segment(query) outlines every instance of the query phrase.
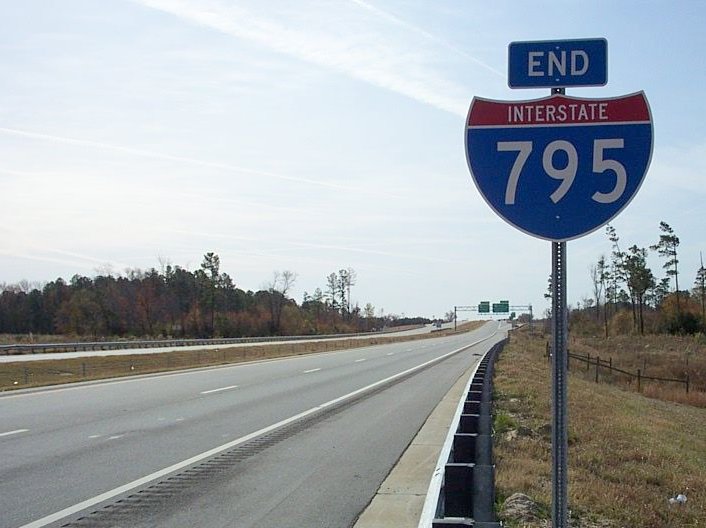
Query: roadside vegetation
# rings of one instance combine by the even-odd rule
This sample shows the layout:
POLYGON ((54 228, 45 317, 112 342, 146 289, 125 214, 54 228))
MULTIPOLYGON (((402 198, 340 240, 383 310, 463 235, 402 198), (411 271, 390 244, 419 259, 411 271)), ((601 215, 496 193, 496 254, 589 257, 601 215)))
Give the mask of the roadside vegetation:
MULTIPOLYGON (((654 244, 648 247, 640 247, 622 242, 615 228, 607 225, 606 234, 610 247, 610 255, 600 255, 589 269, 593 293, 570 311, 571 330, 574 335, 597 336, 611 336, 656 334, 691 335, 706 332, 706 270, 702 256, 689 255, 689 263, 700 262, 699 267, 686 267, 682 261, 683 257, 679 252, 680 240, 670 225, 663 221, 659 225, 659 233, 654 244), (648 261, 650 255, 661 260, 664 276, 650 268, 648 261)), ((545 298, 551 299, 551 278, 545 298)))
MULTIPOLYGON (((610 224, 605 230, 611 252, 598 258, 589 270, 594 294, 569 309, 569 498, 572 528, 677 528, 706 526, 706 300, 706 269, 699 254, 700 267, 683 265, 679 238, 670 225, 662 220, 654 244, 646 248, 623 242, 610 224), (649 267, 649 259, 659 259, 663 275, 649 267)), ((551 379, 550 346, 551 312, 541 324, 515 332, 497 362, 495 384, 495 454, 497 461, 498 508, 508 527, 548 527, 551 515, 551 379)), ((551 276, 545 298, 551 299, 551 276)))
POLYGON ((600 358, 599 379, 600 383, 610 383, 626 390, 639 391, 646 396, 706 408, 706 339, 703 334, 690 335, 666 335, 631 335, 603 337, 572 337, 569 348, 570 353, 591 358, 592 363, 571 359, 570 366, 572 372, 586 380, 595 380, 595 366, 596 358, 600 358), (624 371, 630 372, 633 376, 626 376, 617 371, 612 371, 605 365, 606 361, 624 371), (689 380, 689 387, 685 383, 657 381, 651 378, 682 380, 689 380), (639 387, 636 377, 638 370, 641 376, 641 383, 639 387))
MULTIPOLYGON (((573 361, 569 379, 569 503, 572 515, 572 526, 586 528, 684 528, 706 526, 706 408, 657 400, 646 393, 629 392, 610 384, 596 384, 593 379, 585 379, 581 369, 573 368, 573 361), (687 497, 686 503, 670 503, 679 493, 687 497)), ((529 495, 532 506, 520 512, 504 513, 507 527, 547 527, 551 513, 551 431, 550 364, 545 356, 547 336, 523 330, 514 333, 497 361, 495 382, 495 419, 496 423, 494 452, 497 465, 496 484, 499 510, 506 498, 517 492, 529 495)), ((664 347, 671 337, 658 336, 649 342, 651 348, 664 347)), ((646 338, 634 347, 644 354, 646 338)), ((676 338, 672 346, 675 350, 681 338, 676 338)))
MULTIPOLYGON (((706 270, 701 256, 699 268, 695 270, 693 288, 684 288, 684 269, 679 251, 680 239, 668 223, 661 221, 654 245, 647 247, 629 246, 621 241, 615 228, 609 225, 605 230, 611 253, 607 256, 601 255, 589 269, 594 294, 569 309, 569 351, 572 356, 568 367, 587 380, 599 380, 652 397, 706 408, 706 270), (664 273, 662 278, 647 265, 649 254, 660 259, 664 273), (649 378, 656 378, 675 381, 659 381, 649 378)), ((542 327, 546 333, 550 333, 551 315, 549 311, 542 327)), ((545 298, 551 299, 551 278, 545 298)))
MULTIPOLYGON (((305 293, 300 304, 290 297, 297 274, 288 270, 275 272, 259 291, 244 290, 237 287, 233 278, 221 270, 220 256, 211 252, 205 254, 199 269, 192 271, 162 260, 159 269, 127 269, 123 274, 105 270, 94 277, 75 275, 67 282, 62 277, 43 285, 24 281, 17 284, 0 283, 0 334, 8 334, 23 341, 38 342, 37 336, 49 342, 65 339, 84 340, 148 337, 194 338, 271 336, 276 335, 308 335, 365 332, 389 326, 429 323, 430 319, 401 317, 378 310, 370 303, 360 306, 352 301, 352 288, 356 285, 357 273, 350 267, 327 275, 324 287, 305 293)), ((453 311, 444 315, 447 322, 453 315, 453 311)))

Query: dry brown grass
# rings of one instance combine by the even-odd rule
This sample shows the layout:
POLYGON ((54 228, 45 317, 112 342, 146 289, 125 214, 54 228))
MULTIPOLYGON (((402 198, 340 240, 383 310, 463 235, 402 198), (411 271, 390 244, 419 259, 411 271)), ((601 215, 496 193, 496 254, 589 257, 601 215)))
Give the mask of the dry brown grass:
MULTIPOLYGON (((595 384, 572 372, 569 383, 569 500, 572 511, 582 526, 591 526, 590 521, 599 519, 611 521, 611 526, 634 528, 678 528, 706 526, 706 410, 653 399, 606 384, 595 384), (687 494, 688 502, 682 507, 668 505, 668 498, 680 492, 687 494)), ((495 439, 498 499, 503 499, 515 492, 522 492, 537 500, 545 513, 550 511, 551 490, 550 399, 550 365, 544 357, 545 339, 531 337, 524 331, 515 334, 499 358, 495 377, 496 413, 510 415, 516 429, 495 439)))
MULTIPOLYGON (((636 374, 639 368, 642 376, 675 379, 685 379, 688 375, 690 382, 688 395, 684 383, 656 382, 644 378, 641 387, 644 394, 657 398, 706 408, 706 341, 703 336, 646 335, 647 336, 615 336, 607 338, 589 337, 571 338, 570 351, 580 355, 600 356, 602 360, 612 359, 613 365, 623 370, 636 374)), ((619 374, 611 375, 605 372, 606 376, 603 380, 623 384, 624 388, 638 390, 634 378, 631 382, 619 374)), ((572 359, 571 366, 576 372, 587 371, 586 379, 593 375, 595 368, 585 368, 585 364, 572 359)))
POLYGON ((45 343, 75 342, 79 340, 76 336, 53 335, 37 334, 0 334, 0 345, 22 344, 45 343))
MULTIPOLYGON (((178 351, 162 353, 86 357, 22 362, 19 356, 17 362, 4 363, 0 364, 0 390, 6 390, 151 373, 170 371, 269 359, 382 344, 440 337, 453 334, 454 330, 445 330, 426 334, 411 336, 378 336, 365 339, 346 339, 259 345, 240 347, 225 347, 218 349, 191 351, 178 351)), ((473 321, 458 326, 457 333, 470 331, 482 325, 484 321, 473 321)))

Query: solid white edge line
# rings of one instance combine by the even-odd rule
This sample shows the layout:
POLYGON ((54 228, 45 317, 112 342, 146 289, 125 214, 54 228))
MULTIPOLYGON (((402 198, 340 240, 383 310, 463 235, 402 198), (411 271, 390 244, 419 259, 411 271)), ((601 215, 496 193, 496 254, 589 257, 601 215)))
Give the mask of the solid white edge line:
MULTIPOLYGON (((437 507, 438 499, 442 484, 444 471, 445 466, 449 458, 456 430, 454 430, 453 425, 458 423, 464 407, 465 399, 468 394, 470 387, 481 362, 490 350, 490 348, 478 361, 470 376, 458 405, 450 426, 429 485, 423 508, 417 528, 430 528, 435 517, 437 507)), ((498 322, 498 327, 492 335, 484 339, 485 340, 496 335, 501 326, 498 322)))
POLYGON ((7 431, 9 432, 0 433, 0 437, 3 437, 18 434, 30 431, 27 429, 17 429, 19 430, 7 431))
POLYGON ((313 368, 315 369, 311 369, 303 371, 303 373, 311 373, 316 372, 322 370, 321 368, 313 368))
POLYGON ((200 394, 204 395, 219 392, 234 389, 239 387, 236 385, 231 385, 233 386, 222 387, 220 388, 203 391, 200 392, 200 394))
POLYGON ((237 446, 322 410, 355 397, 379 386, 443 360, 451 356, 476 345, 493 337, 497 333, 497 329, 493 334, 484 338, 416 366, 403 371, 307 410, 276 423, 177 463, 96 496, 64 509, 19 527, 17 528, 40 528, 112 498, 211 457, 219 453, 237 446))

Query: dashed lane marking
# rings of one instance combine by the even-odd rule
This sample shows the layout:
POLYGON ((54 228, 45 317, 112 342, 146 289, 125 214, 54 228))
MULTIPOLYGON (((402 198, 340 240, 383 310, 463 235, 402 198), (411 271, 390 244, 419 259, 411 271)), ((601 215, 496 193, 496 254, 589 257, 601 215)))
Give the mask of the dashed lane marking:
POLYGON ((27 429, 17 429, 19 430, 7 431, 9 432, 0 433, 0 437, 4 437, 23 433, 30 431, 27 429))
POLYGON ((220 392, 234 389, 238 387, 237 385, 231 385, 233 386, 229 386, 208 390, 199 392, 203 395, 220 392))

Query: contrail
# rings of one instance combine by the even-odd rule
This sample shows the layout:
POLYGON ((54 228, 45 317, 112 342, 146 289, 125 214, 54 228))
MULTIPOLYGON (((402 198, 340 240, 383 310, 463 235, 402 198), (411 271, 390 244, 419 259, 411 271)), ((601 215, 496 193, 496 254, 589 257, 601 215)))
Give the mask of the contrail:
POLYGON ((257 43, 274 51, 342 73, 375 86, 383 88, 449 113, 465 117, 467 109, 465 100, 448 94, 456 86, 446 79, 434 76, 431 71, 422 76, 411 75, 407 71, 391 68, 378 58, 381 54, 389 60, 394 51, 384 48, 359 50, 354 54, 341 36, 336 34, 322 34, 298 29, 252 13, 230 4, 211 4, 208 9, 200 8, 188 1, 164 0, 132 0, 141 5, 174 15, 188 21, 238 38, 257 43))
POLYGON ((0 133, 20 137, 51 142, 98 149, 122 153, 137 156, 170 161, 228 171, 267 177, 297 183, 302 183, 335 189, 365 193, 365 190, 338 184, 303 178, 293 177, 260 170, 251 169, 217 162, 213 162, 191 158, 158 153, 135 148, 109 144, 87 140, 45 134, 9 128, 0 127, 0 133))
POLYGON ((44 247, 40 247, 29 244, 25 244, 21 249, 0 249, 0 255, 16 258, 34 260, 34 261, 54 263, 81 269, 88 269, 92 266, 109 264, 125 268, 130 267, 119 262, 109 262, 104 259, 100 259, 90 256, 62 250, 44 247))
POLYGON ((438 43, 473 62, 485 69, 503 78, 507 75, 500 71, 471 55, 465 51, 423 29, 416 26, 363 0, 349 0, 353 3, 386 20, 394 23, 423 36, 428 39, 438 43))

